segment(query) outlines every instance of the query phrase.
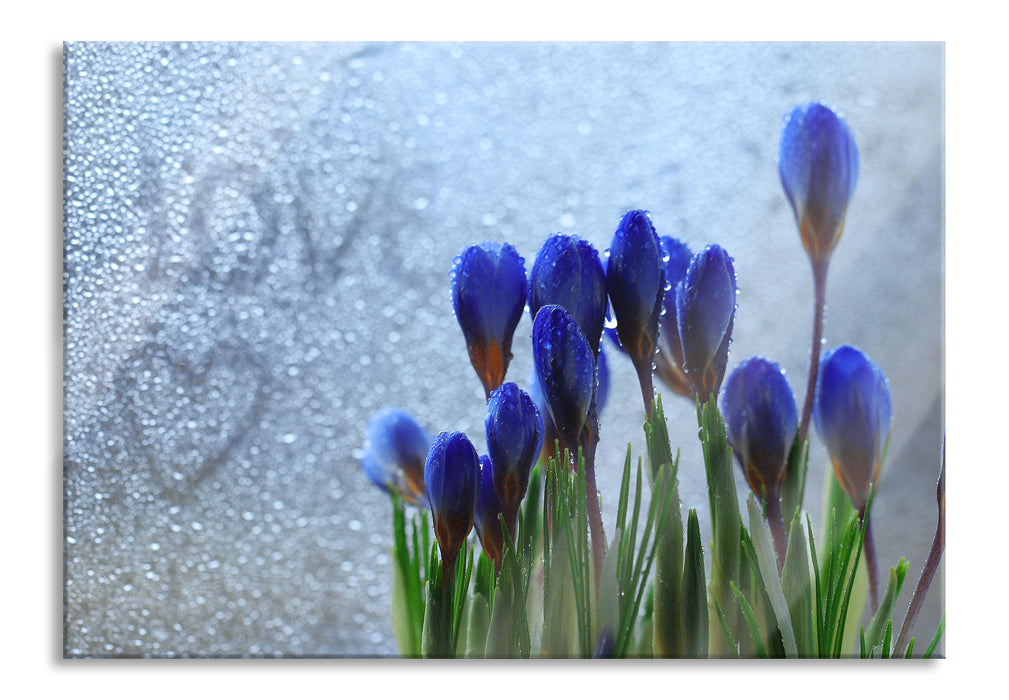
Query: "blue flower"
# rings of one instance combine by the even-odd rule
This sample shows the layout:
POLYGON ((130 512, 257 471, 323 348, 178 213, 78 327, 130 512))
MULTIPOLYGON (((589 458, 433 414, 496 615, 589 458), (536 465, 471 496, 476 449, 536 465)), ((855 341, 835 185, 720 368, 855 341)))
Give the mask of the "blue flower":
POLYGON ((479 459, 476 450, 466 435, 460 432, 443 432, 436 437, 427 456, 424 474, 424 479, 433 520, 435 534, 446 566, 451 568, 465 540, 473 526, 480 473, 479 459))
POLYGON ((659 238, 665 261, 665 283, 659 327, 658 350, 655 360, 655 373, 670 389, 686 397, 694 399, 694 391, 683 369, 683 352, 679 334, 678 315, 676 307, 676 288, 679 282, 685 278, 692 256, 688 246, 679 240, 669 236, 663 236, 659 238))
POLYGON ((867 503, 870 486, 877 481, 884 447, 890 433, 891 413, 891 398, 887 378, 876 364, 859 350, 845 344, 827 353, 821 362, 813 416, 819 434, 830 456, 838 481, 859 513, 863 513, 867 503))
POLYGON ((493 467, 495 485, 500 501, 500 511, 504 513, 510 536, 514 536, 519 506, 528 486, 529 475, 537 459, 543 444, 544 425, 539 412, 531 396, 513 383, 508 382, 502 385, 492 393, 487 406, 485 421, 487 447, 493 467))
POLYGON ((368 423, 361 462, 363 469, 372 482, 385 491, 394 493, 405 501, 423 506, 427 505, 424 483, 424 465, 432 440, 430 434, 422 428, 410 414, 395 408, 385 408, 373 414, 368 423))
POLYGON ((451 288, 453 304, 456 316, 465 337, 471 362, 482 382, 487 396, 503 382, 511 357, 512 338, 526 303, 527 283, 523 259, 511 244, 487 243, 465 249, 454 261, 451 288))
POLYGON ((540 309, 534 321, 532 333, 534 366, 547 409, 559 437, 568 448, 575 452, 593 406, 597 381, 595 357, 589 344, 578 324, 567 311, 557 305, 547 305, 540 309))
POLYGON ((822 104, 812 103, 796 107, 786 118, 780 141, 778 160, 780 177, 787 197, 793 209, 803 244, 815 265, 825 265, 843 230, 847 208, 855 188, 858 175, 858 153, 854 139, 845 123, 830 109, 822 104))
POLYGON ((478 492, 474 523, 480 542, 488 556, 495 564, 496 569, 499 570, 504 548, 504 537, 499 518, 502 512, 502 507, 495 486, 495 472, 490 457, 485 455, 480 457, 480 486, 478 492))
POLYGON ((778 365, 763 358, 753 357, 737 366, 725 382, 721 399, 722 414, 725 420, 727 440, 743 470, 752 491, 764 501, 778 496, 787 458, 798 428, 798 414, 793 394, 784 374, 778 365))
POLYGON ((610 248, 606 272, 607 289, 617 325, 617 333, 621 345, 637 365, 647 363, 649 373, 657 341, 658 326, 664 288, 663 255, 658 237, 646 211, 632 210, 623 216, 614 235, 610 248))
POLYGON ((542 306, 551 304, 560 306, 568 311, 580 326, 594 352, 598 352, 607 306, 606 276, 597 252, 590 243, 576 236, 554 234, 545 241, 538 254, 530 271, 529 292, 529 307, 533 320, 542 306))
POLYGON ((679 333, 683 354, 683 368, 693 387, 695 396, 705 403, 711 395, 717 396, 726 368, 736 305, 736 280, 731 258, 719 245, 710 245, 692 258, 685 277, 676 287, 676 308, 678 317, 679 333))

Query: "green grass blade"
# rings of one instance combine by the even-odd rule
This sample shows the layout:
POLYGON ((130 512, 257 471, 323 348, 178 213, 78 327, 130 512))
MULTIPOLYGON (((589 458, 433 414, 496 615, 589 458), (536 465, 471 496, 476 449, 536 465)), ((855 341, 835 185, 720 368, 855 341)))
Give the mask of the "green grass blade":
POLYGON ((751 640, 756 651, 757 658, 767 658, 767 653, 753 609, 749 602, 735 583, 730 581, 729 585, 739 605, 748 628, 751 640))
POLYGON ((940 621, 939 625, 931 642, 923 654, 922 659, 929 659, 934 651, 944 631, 945 623, 945 613, 940 621))
POLYGON ((785 598, 769 528, 763 518, 755 497, 751 494, 747 500, 751 536, 764 591, 768 599, 780 632, 786 657, 795 659, 799 656, 788 605, 785 598))

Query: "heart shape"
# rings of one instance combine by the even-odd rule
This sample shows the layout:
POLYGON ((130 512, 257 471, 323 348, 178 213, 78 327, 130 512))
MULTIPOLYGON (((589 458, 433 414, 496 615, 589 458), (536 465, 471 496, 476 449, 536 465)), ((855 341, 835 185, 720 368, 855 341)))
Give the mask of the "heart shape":
POLYGON ((124 362, 119 382, 119 398, 132 433, 132 442, 148 466, 152 482, 166 497, 176 502, 184 500, 205 480, 233 461, 234 452, 259 419, 267 394, 265 376, 260 358, 249 350, 220 340, 204 353, 194 353, 153 340, 124 362))

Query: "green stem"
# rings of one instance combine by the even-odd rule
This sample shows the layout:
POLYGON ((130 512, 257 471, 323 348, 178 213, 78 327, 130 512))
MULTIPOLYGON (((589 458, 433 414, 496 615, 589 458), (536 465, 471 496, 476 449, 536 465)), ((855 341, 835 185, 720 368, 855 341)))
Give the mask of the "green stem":
POLYGON ((797 435, 797 441, 802 444, 807 434, 815 396, 822 342, 827 273, 828 265, 826 260, 820 263, 813 263, 814 288, 814 315, 810 367, 802 417, 797 435))
POLYGON ((865 560, 868 575, 871 611, 874 615, 879 605, 879 591, 876 554, 874 544, 869 513, 866 510, 863 514, 864 522, 864 544, 865 560))

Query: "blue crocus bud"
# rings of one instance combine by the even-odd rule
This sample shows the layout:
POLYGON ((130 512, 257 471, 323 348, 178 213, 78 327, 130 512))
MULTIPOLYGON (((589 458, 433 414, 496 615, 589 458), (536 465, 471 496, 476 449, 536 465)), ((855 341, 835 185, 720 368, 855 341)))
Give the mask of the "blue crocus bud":
POLYGON ((753 357, 738 365, 725 382, 721 398, 721 407, 725 422, 727 440, 744 472, 751 489, 762 501, 778 498, 787 458, 798 428, 798 414, 793 394, 783 372, 778 365, 763 358, 753 357))
POLYGON ((559 437, 565 446, 575 452, 590 414, 596 390, 596 364, 593 352, 578 324, 567 311, 557 305, 546 305, 539 310, 533 324, 532 337, 534 366, 547 409, 559 437))
POLYGON ((692 258, 685 277, 676 287, 676 308, 678 317, 679 333, 683 354, 683 368, 693 388, 695 396, 703 402, 717 395, 725 373, 736 305, 736 280, 731 258, 719 245, 710 245, 692 258))
POLYGON ((451 287, 454 310, 465 337, 471 362, 482 382, 487 396, 503 382, 511 357, 512 338, 526 303, 527 283, 523 259, 512 245, 487 242, 465 249, 454 261, 451 287))
POLYGON ((825 265, 843 231, 847 207, 854 191, 858 175, 858 154, 855 142, 846 124, 829 108, 818 102, 796 107, 786 118, 780 142, 778 160, 780 177, 787 197, 793 209, 803 244, 815 266, 825 265))
POLYGON ((362 459, 362 467, 368 477, 383 490, 394 493, 405 501, 423 506, 427 505, 424 482, 424 465, 432 440, 430 434, 422 428, 412 416, 406 412, 395 408, 385 408, 373 414, 368 423, 362 459))
POLYGON ((673 391, 689 398, 694 399, 694 391, 683 369, 683 351, 679 335, 678 316, 675 300, 677 284, 685 278, 687 270, 692 258, 692 253, 686 244, 670 236, 661 236, 660 243, 665 261, 665 283, 659 327, 658 348, 655 364, 655 370, 658 377, 673 391))
MULTIPOLYGON (((621 345, 630 356, 641 379, 643 372, 647 372, 649 379, 656 346, 664 286, 662 249, 647 212, 635 210, 624 214, 614 235, 609 252, 606 274, 607 289, 617 325, 617 332, 621 345)), ((645 401, 650 409, 651 396, 645 401)))
POLYGON ((504 549, 504 537, 499 517, 502 513, 502 507, 495 486, 495 472, 489 456, 480 456, 480 486, 478 492, 474 523, 480 542, 488 556, 495 564, 496 570, 500 570, 500 564, 504 549))
POLYGON ((425 467, 424 479, 433 520, 434 530, 446 568, 451 569, 464 542, 473 526, 480 474, 479 458, 470 440, 462 432, 443 432, 436 437, 428 454, 425 467))
POLYGON ((529 294, 529 307, 533 320, 542 306, 552 304, 566 309, 580 326, 594 352, 598 352, 607 306, 606 276, 597 252, 591 244, 577 236, 554 234, 544 242, 530 271, 529 294))
POLYGON ((596 358, 597 380, 596 399, 596 411, 600 417, 607 401, 610 387, 608 363, 603 347, 600 345, 598 354, 596 358))
POLYGON ((528 394, 513 383, 509 382, 502 385, 492 393, 487 408, 485 423, 487 447, 493 467, 494 482, 510 535, 514 536, 519 506, 528 486, 529 475, 542 447, 544 436, 544 425, 534 401, 528 394))
POLYGON ((837 479, 857 511, 862 515, 867 504, 870 486, 877 481, 881 464, 882 452, 890 431, 891 415, 891 398, 887 378, 876 364, 855 347, 843 345, 827 353, 821 361, 813 415, 817 430, 830 456, 837 479))

